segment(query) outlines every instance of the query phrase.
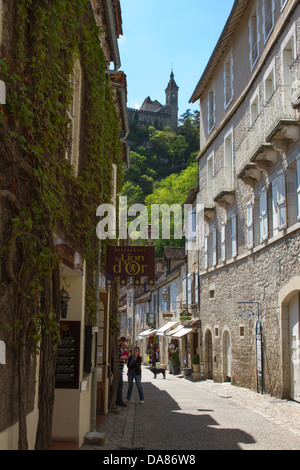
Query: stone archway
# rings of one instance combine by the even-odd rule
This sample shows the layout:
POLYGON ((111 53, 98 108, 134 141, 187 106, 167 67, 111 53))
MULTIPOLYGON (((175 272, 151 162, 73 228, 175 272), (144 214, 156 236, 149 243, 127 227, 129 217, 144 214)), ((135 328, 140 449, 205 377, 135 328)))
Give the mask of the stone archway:
POLYGON ((299 379, 300 373, 300 323, 299 319, 300 315, 300 277, 296 277, 291 280, 279 293, 278 301, 280 308, 281 342, 282 377, 281 388, 281 398, 290 398, 300 402, 300 383, 299 379))

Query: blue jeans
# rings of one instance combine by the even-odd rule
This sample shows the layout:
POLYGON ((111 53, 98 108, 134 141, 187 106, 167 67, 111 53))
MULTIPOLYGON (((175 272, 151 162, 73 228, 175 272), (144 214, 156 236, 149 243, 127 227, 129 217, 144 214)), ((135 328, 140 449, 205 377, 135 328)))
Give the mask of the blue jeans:
POLYGON ((134 370, 129 370, 128 373, 128 383, 127 400, 130 400, 132 394, 133 386, 133 381, 135 378, 135 382, 138 389, 139 395, 141 401, 144 401, 144 396, 142 387, 141 382, 141 375, 136 375, 134 370))

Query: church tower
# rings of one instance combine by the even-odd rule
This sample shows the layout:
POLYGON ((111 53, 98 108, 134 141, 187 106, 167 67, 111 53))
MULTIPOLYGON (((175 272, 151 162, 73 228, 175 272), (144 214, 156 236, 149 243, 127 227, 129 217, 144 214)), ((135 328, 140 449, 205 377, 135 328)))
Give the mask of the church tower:
POLYGON ((170 115, 171 119, 170 126, 173 131, 177 130, 178 122, 178 92, 179 88, 176 83, 174 79, 173 69, 171 72, 169 83, 165 91, 166 95, 166 106, 168 106, 170 110, 170 115))

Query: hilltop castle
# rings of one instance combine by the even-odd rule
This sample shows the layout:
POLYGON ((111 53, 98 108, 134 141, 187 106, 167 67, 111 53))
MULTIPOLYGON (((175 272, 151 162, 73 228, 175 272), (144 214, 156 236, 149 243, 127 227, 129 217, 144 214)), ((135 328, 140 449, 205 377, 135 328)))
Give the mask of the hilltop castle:
POLYGON ((174 79, 174 75, 172 70, 168 85, 165 91, 166 95, 166 104, 163 105, 156 100, 153 102, 149 96, 145 99, 140 109, 127 108, 129 124, 134 122, 139 126, 145 125, 146 126, 152 125, 157 128, 162 128, 166 126, 170 127, 172 131, 176 131, 178 124, 178 92, 179 88, 174 79))

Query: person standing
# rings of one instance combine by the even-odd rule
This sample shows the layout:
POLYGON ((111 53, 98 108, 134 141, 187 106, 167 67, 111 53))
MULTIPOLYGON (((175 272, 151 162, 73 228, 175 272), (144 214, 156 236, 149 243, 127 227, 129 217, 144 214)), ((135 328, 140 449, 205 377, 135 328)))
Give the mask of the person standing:
POLYGON ((132 393, 133 387, 133 381, 135 378, 135 382, 138 389, 140 399, 140 403, 143 404, 144 402, 144 395, 142 386, 141 381, 141 371, 142 359, 140 355, 140 351, 138 347, 135 347, 134 350, 133 355, 129 357, 127 365, 128 367, 128 389, 127 394, 126 401, 130 401, 132 393))

